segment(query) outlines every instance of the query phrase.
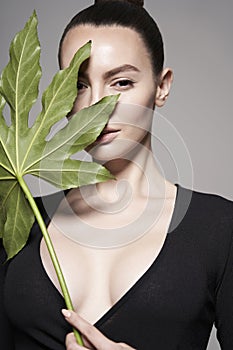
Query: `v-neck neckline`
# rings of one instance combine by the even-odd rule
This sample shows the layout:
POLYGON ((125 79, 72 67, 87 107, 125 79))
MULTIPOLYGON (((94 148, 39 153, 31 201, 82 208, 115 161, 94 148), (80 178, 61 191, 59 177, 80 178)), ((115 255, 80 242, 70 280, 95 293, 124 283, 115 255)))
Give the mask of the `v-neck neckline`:
MULTIPOLYGON (((118 308, 125 303, 132 294, 134 294, 139 287, 150 272, 163 256, 166 252, 166 249, 170 235, 169 235, 173 228, 177 217, 178 209, 178 203, 180 195, 181 187, 179 184, 175 184, 176 188, 177 188, 175 201, 173 210, 167 232, 162 246, 159 252, 153 260, 149 267, 146 270, 128 290, 99 318, 93 325, 97 327, 101 325, 112 315, 116 312, 118 308)), ((56 287, 50 278, 45 269, 40 253, 40 244, 43 237, 42 232, 40 238, 38 241, 38 247, 39 263, 40 267, 43 271, 43 273, 51 287, 55 290, 56 294, 62 299, 64 304, 64 297, 56 287)), ((46 217, 46 226, 48 227, 51 221, 51 217, 46 217)), ((174 229, 175 230, 178 228, 176 227, 174 229)))

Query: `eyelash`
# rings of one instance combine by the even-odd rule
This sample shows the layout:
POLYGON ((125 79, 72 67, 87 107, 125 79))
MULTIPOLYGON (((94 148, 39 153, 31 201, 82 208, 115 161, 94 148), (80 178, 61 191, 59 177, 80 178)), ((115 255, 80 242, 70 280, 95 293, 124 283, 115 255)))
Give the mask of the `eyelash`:
POLYGON ((127 79, 121 79, 123 80, 119 80, 114 83, 113 82, 113 86, 117 86, 115 85, 122 83, 127 83, 127 85, 119 86, 119 89, 122 90, 127 90, 128 88, 133 86, 134 84, 135 83, 131 80, 127 79))
POLYGON ((83 90, 81 89, 84 88, 86 87, 84 83, 78 81, 77 84, 77 89, 79 90, 83 90), (83 87, 81 88, 78 86, 80 85, 83 87))
MULTIPOLYGON (((123 80, 119 80, 113 83, 111 86, 117 86, 117 84, 121 84, 121 83, 125 84, 125 83, 128 85, 118 86, 119 91, 120 90, 127 90, 128 88, 133 86, 134 84, 135 83, 131 80, 127 79, 121 79, 123 80)), ((79 91, 85 89, 83 88, 87 88, 87 86, 83 83, 79 81, 77 83, 77 87, 79 91)))

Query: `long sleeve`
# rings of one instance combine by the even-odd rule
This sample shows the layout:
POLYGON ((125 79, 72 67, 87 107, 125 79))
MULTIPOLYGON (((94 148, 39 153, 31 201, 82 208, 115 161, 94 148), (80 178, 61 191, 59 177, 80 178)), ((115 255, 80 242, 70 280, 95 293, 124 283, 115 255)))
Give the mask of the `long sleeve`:
POLYGON ((232 236, 229 252, 227 258, 223 277, 219 286, 216 298, 216 320, 215 324, 217 329, 217 338, 220 344, 222 350, 233 350, 233 233, 232 236))
POLYGON ((13 332, 9 321, 6 315, 4 305, 4 297, 3 293, 4 289, 4 282, 6 270, 6 264, 3 263, 6 259, 6 255, 4 249, 2 245, 2 241, 0 238, 0 345, 1 349, 8 350, 14 350, 14 341, 13 332))

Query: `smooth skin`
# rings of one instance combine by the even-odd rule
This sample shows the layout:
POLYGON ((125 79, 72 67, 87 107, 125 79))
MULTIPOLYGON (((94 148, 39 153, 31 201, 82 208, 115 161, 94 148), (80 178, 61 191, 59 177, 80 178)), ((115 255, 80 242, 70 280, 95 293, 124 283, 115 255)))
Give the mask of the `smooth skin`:
MULTIPOLYGON (((113 138, 95 143, 88 151, 96 161, 104 164, 117 179, 111 181, 78 189, 71 190, 60 206, 48 228, 66 279, 76 313, 70 312, 69 317, 65 316, 66 320, 84 335, 86 349, 106 350, 111 349, 133 349, 128 344, 114 343, 103 335, 92 325, 99 319, 126 293, 145 272, 156 258, 163 246, 174 209, 176 194, 176 187, 165 179, 158 170, 151 148, 151 128, 154 107, 163 107, 169 93, 172 80, 172 70, 165 68, 159 77, 154 77, 150 56, 139 34, 132 29, 114 26, 106 27, 96 27, 89 25, 81 25, 70 30, 67 34, 62 45, 61 58, 62 68, 67 67, 76 51, 88 41, 92 40, 91 58, 81 66, 78 82, 79 93, 71 114, 98 101, 104 96, 112 94, 121 94, 116 110, 110 118, 107 127, 115 131, 113 138), (141 214, 143 223, 149 222, 150 218, 154 218, 153 222, 138 233, 138 238, 127 244, 105 249, 86 246, 72 240, 64 234, 75 230, 88 233, 93 226, 97 233, 114 229, 120 233, 122 227, 137 228, 134 224, 141 214), (67 203, 72 209, 74 216, 66 215, 67 203)), ((59 285, 50 262, 45 244, 42 238, 40 250, 42 262, 48 275, 59 291, 59 285)), ((73 334, 68 334, 66 340, 67 350, 82 349, 76 343, 73 334)))

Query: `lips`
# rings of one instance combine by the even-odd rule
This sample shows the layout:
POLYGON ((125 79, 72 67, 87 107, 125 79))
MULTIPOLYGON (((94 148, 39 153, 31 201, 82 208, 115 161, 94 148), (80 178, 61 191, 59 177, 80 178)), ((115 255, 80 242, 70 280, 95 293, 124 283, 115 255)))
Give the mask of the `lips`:
POLYGON ((114 132, 118 132, 120 130, 118 129, 114 129, 110 127, 105 127, 101 133, 101 134, 105 134, 114 132))
POLYGON ((106 127, 105 127, 97 139, 96 142, 101 143, 108 143, 112 141, 118 135, 120 131, 119 129, 114 129, 108 126, 106 127))

